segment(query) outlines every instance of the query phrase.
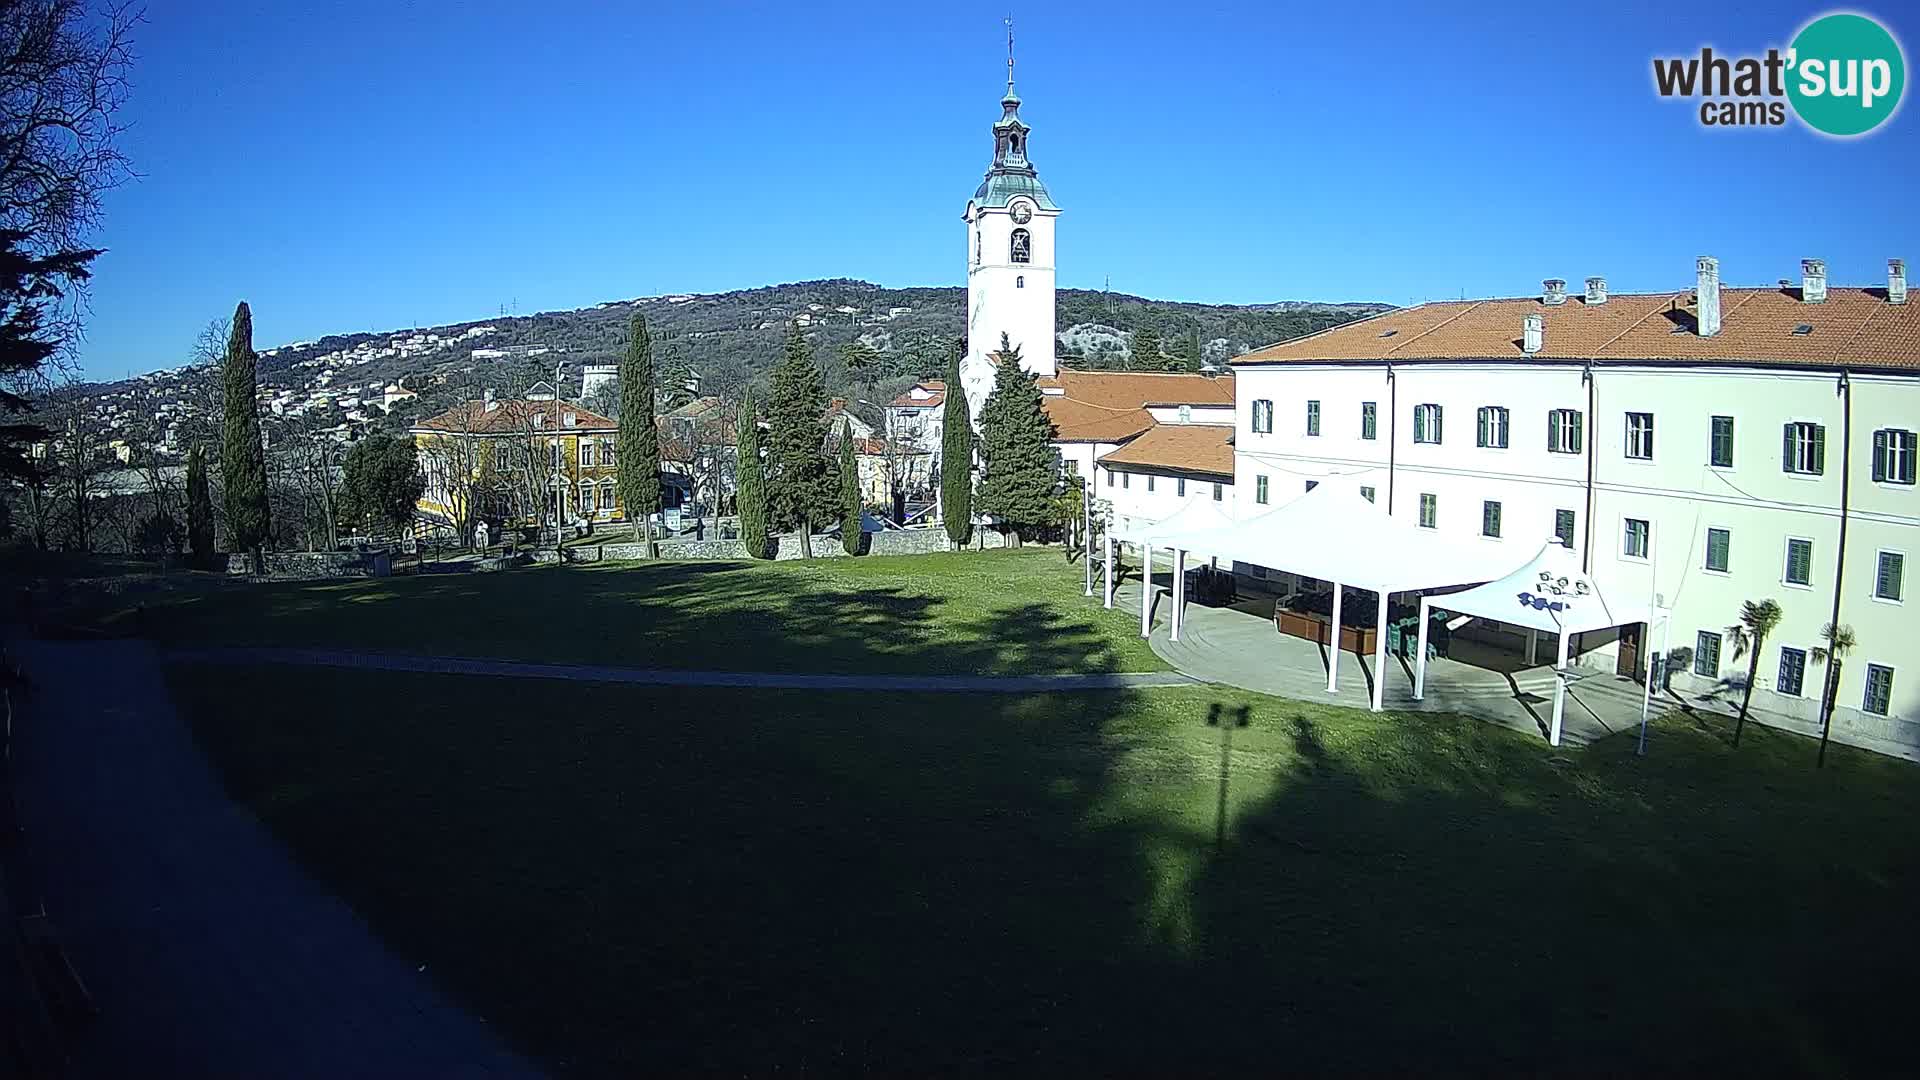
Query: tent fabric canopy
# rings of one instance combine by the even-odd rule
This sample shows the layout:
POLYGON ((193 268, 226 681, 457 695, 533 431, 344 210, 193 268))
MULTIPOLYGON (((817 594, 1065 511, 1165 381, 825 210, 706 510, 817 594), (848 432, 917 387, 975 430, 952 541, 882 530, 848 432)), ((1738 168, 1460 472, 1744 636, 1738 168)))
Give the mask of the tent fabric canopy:
POLYGON ((1507 577, 1521 557, 1509 546, 1496 541, 1463 541, 1409 523, 1331 480, 1274 511, 1220 528, 1153 532, 1152 541, 1159 547, 1196 551, 1378 592, 1396 592, 1488 581, 1507 577))
POLYGON ((1481 617, 1542 632, 1574 634, 1651 621, 1646 601, 1614 603, 1602 594, 1592 576, 1581 571, 1577 555, 1556 540, 1547 542, 1527 564, 1498 579, 1459 593, 1430 597, 1433 606, 1451 612, 1481 617))
POLYGON ((1189 501, 1162 521, 1149 521, 1131 516, 1116 516, 1111 531, 1114 540, 1135 543, 1152 542, 1160 533, 1208 530, 1232 525, 1232 518, 1211 499, 1195 499, 1189 501))

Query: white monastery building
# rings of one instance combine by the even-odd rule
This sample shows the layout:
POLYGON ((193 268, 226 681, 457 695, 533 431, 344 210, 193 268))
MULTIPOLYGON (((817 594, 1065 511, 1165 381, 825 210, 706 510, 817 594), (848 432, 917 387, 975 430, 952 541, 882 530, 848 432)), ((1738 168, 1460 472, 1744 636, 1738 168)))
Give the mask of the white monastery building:
MULTIPOLYGON (((1776 600, 1785 618, 1764 644, 1756 681, 1756 707, 1816 720, 1826 671, 1811 661, 1829 621, 1853 628, 1859 645, 1843 662, 1834 727, 1920 745, 1920 609, 1906 570, 1920 550, 1920 489, 1915 486, 1920 420, 1920 307, 1908 303, 1903 263, 1892 260, 1884 288, 1829 288, 1823 261, 1805 260, 1801 280, 1763 288, 1722 288, 1717 260, 1702 257, 1693 289, 1649 295, 1611 295, 1597 276, 1576 296, 1555 278, 1535 297, 1423 304, 1340 326, 1236 358, 1235 516, 1253 519, 1321 484, 1348 486, 1400 519, 1492 549, 1510 548, 1517 567, 1549 536, 1578 554, 1581 567, 1608 596, 1658 597, 1671 612, 1675 687, 1705 691, 1745 677, 1746 658, 1734 659, 1729 632, 1746 601, 1776 600)), ((1575 644, 1578 662, 1626 673, 1645 663, 1645 626, 1632 625, 1575 644)))

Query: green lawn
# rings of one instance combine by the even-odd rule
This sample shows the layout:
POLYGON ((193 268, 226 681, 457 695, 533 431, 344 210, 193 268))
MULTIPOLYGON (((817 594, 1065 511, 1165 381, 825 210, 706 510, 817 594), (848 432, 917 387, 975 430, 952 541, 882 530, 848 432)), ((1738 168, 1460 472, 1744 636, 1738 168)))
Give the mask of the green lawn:
MULTIPOLYGON (((1866 1072, 1903 1070, 1920 938, 1912 929, 1920 881, 1920 771, 1838 745, 1819 773, 1806 740, 1751 727, 1737 756, 1721 732, 1663 719, 1643 760, 1626 738, 1559 755, 1528 737, 1471 720, 1358 712, 1202 688, 1027 697, 688 691, 454 676, 177 665, 175 695, 232 790, 393 945, 517 1043, 561 1071, 608 1075, 647 1071, 1124 1071, 1866 1072)), ((620 589, 624 571, 522 577, 620 589)), ((812 567, 781 579, 813 585, 829 570, 812 567)))
MULTIPOLYGON (((1138 612, 1107 611, 1083 594, 1083 569, 1052 549, 761 563, 694 562, 605 564, 521 569, 495 574, 432 575, 363 581, 236 586, 147 600, 146 630, 168 644, 302 645, 447 655, 704 670, 1001 674, 1150 671, 1166 669, 1138 635, 1138 612)), ((107 617, 110 624, 132 617, 124 610, 107 617)))

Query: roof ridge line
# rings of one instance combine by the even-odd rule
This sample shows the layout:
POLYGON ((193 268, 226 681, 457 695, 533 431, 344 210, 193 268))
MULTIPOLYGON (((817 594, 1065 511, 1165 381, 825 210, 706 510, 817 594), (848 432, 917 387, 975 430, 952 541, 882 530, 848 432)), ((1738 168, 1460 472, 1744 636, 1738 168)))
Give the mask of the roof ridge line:
POLYGON ((1487 300, 1476 300, 1451 317, 1394 346, 1386 352, 1385 356, 1390 358, 1402 348, 1415 342, 1429 335, 1461 318, 1487 303, 1487 300))
MULTIPOLYGON (((1657 303, 1638 319, 1634 321, 1613 337, 1595 347, 1592 351, 1596 359, 1610 347, 1621 340, 1644 324, 1655 315, 1660 313, 1660 308, 1657 303)), ((1676 301, 1684 294, 1681 292, 1666 293, 1666 299, 1671 303, 1676 301)))

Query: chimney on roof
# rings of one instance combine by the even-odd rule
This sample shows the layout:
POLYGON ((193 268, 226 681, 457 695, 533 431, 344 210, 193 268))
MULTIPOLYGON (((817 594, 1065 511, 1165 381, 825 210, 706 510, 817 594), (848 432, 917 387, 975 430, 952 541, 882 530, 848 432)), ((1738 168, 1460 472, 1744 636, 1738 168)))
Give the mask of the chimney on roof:
POLYGON ((1544 328, 1544 315, 1537 312, 1526 314, 1523 323, 1522 351, 1527 354, 1537 354, 1543 348, 1544 328))
POLYGON ((1887 301, 1891 304, 1904 304, 1907 298, 1907 287, 1903 259, 1889 259, 1888 264, 1888 276, 1887 301))
POLYGON ((1719 276, 1717 259, 1709 256, 1702 256, 1697 259, 1696 316, 1697 334, 1702 337, 1711 337, 1719 334, 1721 317, 1719 276))
POLYGON ((1543 303, 1550 306, 1556 306, 1563 305, 1566 301, 1566 283, 1564 279, 1552 278, 1543 280, 1543 303))
POLYGON ((1598 305, 1606 303, 1608 296, 1606 278, 1599 276, 1591 276, 1586 279, 1585 304, 1590 305, 1598 305))
POLYGON ((1803 279, 1801 300, 1806 303, 1820 303, 1825 301, 1827 293, 1827 273, 1824 259, 1803 259, 1801 263, 1803 279))

